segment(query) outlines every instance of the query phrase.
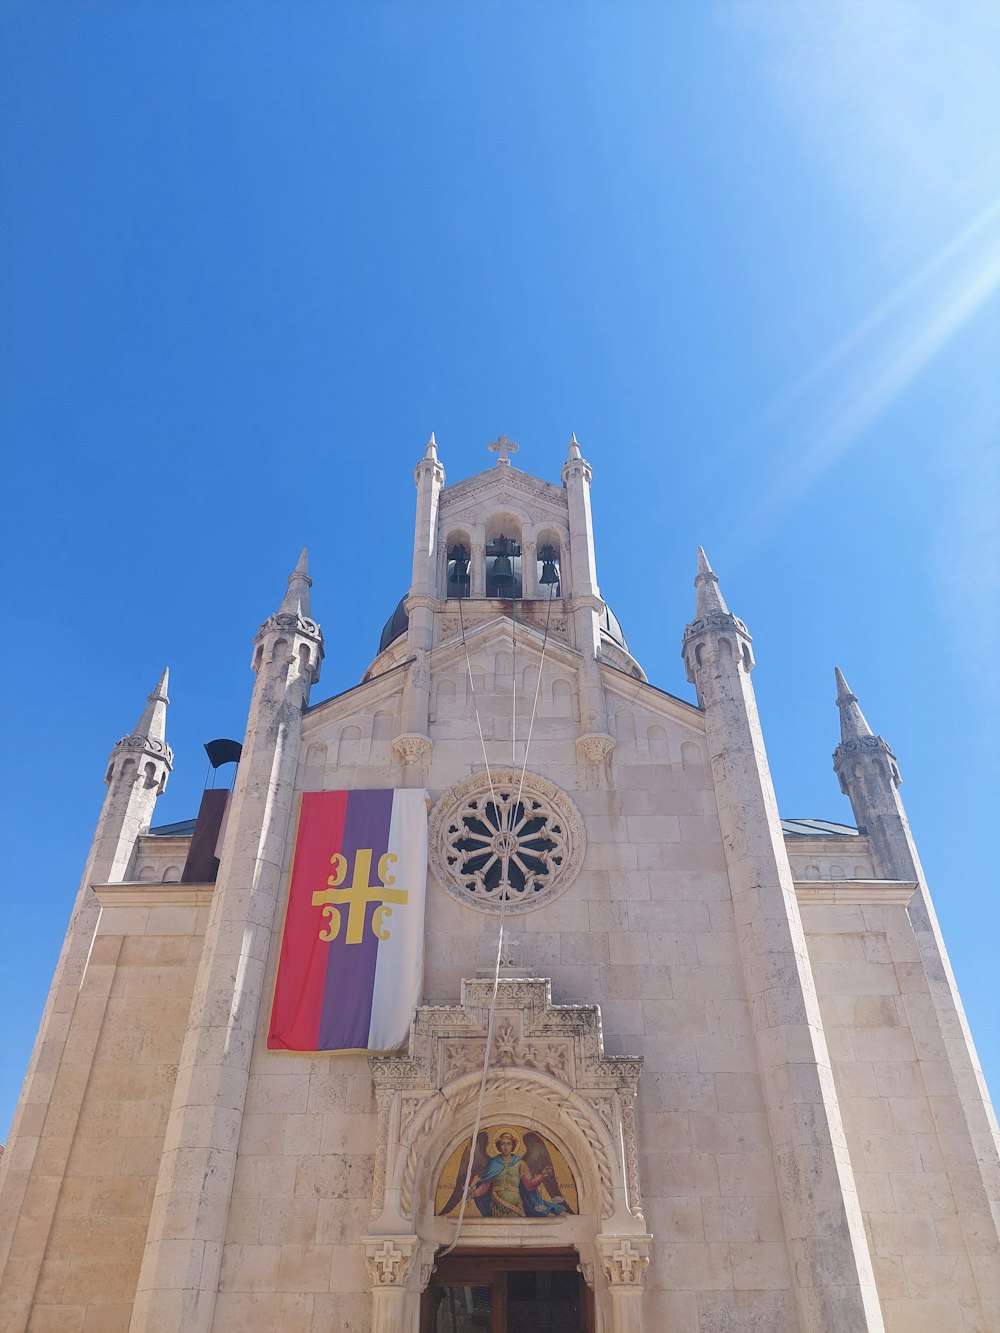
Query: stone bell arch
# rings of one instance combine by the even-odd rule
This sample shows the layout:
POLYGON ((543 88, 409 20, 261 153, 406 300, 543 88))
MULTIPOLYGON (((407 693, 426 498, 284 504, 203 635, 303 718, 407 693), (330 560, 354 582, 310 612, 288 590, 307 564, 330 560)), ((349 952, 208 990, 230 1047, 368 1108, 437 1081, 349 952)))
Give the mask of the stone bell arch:
MULTIPOLYGON (((651 1244, 643 1218, 634 1108, 642 1057, 605 1058, 597 1006, 552 1005, 550 982, 540 979, 505 978, 499 982, 490 1062, 483 1099, 482 1124, 511 1121, 544 1135, 562 1152, 574 1176, 580 1206, 575 1213, 517 1225, 503 1219, 478 1219, 466 1225, 459 1245, 486 1244, 499 1250, 515 1250, 527 1244, 578 1251, 582 1275, 594 1291, 599 1329, 609 1333, 640 1329, 640 1297, 651 1244)), ((435 1188, 444 1162, 473 1131, 479 1097, 493 982, 466 980, 460 1006, 424 1006, 417 1009, 408 1054, 371 1057, 378 1109, 378 1138, 373 1176, 371 1226, 365 1244, 373 1291, 374 1333, 414 1333, 418 1326, 420 1294, 430 1281, 436 1253, 454 1239, 455 1219, 435 1216, 435 1188)))

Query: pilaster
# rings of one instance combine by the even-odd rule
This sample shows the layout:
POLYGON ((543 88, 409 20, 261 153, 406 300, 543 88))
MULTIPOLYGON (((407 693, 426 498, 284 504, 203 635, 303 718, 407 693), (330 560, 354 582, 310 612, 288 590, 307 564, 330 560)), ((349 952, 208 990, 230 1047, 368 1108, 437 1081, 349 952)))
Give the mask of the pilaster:
POLYGON ((304 551, 278 612, 262 624, 256 637, 253 664, 256 675, 242 757, 233 793, 216 886, 170 1113, 132 1319, 132 1333, 185 1329, 185 1333, 209 1333, 212 1323, 252 1050, 290 825, 302 712, 320 668, 323 641, 319 625, 309 617, 309 575, 304 551))
POLYGON ((785 1235, 802 1333, 882 1331, 883 1321, 803 931, 789 867, 750 676, 754 663, 750 634, 743 622, 729 612, 704 553, 699 551, 696 618, 686 629, 682 651, 689 680, 696 684, 706 730, 760 1078, 766 1107, 785 1235))

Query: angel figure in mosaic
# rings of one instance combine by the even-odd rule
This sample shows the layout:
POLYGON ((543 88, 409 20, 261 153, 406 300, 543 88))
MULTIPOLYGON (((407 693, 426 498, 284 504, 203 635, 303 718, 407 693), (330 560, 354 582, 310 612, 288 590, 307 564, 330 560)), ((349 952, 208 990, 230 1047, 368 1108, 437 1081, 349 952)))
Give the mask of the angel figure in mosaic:
MULTIPOLYGON (((550 1153, 541 1135, 529 1130, 523 1134, 523 1151, 518 1151, 520 1135, 511 1129, 503 1128, 495 1132, 493 1154, 488 1151, 489 1135, 484 1131, 479 1132, 473 1156, 470 1193, 481 1216, 496 1218, 526 1218, 558 1215, 572 1211, 563 1196, 557 1192, 556 1176, 550 1153)), ((461 1158, 455 1191, 439 1213, 446 1216, 460 1199, 469 1163, 469 1146, 461 1158)))

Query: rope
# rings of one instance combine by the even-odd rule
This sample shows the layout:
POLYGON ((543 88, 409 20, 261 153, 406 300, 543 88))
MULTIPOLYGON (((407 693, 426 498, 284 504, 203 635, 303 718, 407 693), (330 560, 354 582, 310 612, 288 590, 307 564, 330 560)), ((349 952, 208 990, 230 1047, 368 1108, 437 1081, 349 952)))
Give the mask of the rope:
MULTIPOLYGON (((483 1104, 486 1090, 494 1030, 496 1008, 503 951, 504 924, 509 896, 505 891, 501 901, 497 949, 484 1052, 484 1057, 473 1128, 469 1143, 469 1154, 455 1231, 451 1243, 436 1257, 443 1258, 454 1250, 460 1239, 472 1176, 475 1147, 481 1125, 483 1104)), ((550 592, 536 686, 525 746, 524 759, 516 798, 510 809, 509 822, 511 826, 520 804, 537 707, 547 644, 554 586, 550 592)), ((499 811, 483 733, 469 651, 466 640, 463 609, 459 598, 460 624, 473 703, 494 810, 499 822, 499 811)), ((516 713, 512 717, 512 768, 516 768, 515 729, 516 713)), ((514 611, 512 607, 512 688, 516 689, 514 682, 514 611)))

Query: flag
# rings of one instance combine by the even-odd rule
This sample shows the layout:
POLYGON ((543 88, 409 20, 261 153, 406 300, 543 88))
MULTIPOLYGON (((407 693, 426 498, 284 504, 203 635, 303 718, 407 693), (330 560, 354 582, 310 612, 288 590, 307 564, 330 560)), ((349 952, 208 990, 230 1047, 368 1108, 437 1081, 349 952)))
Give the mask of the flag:
POLYGON ((421 789, 316 792, 303 794, 267 1044, 270 1049, 306 1051, 331 1050, 393 1050, 404 1044, 421 986, 427 858, 426 793, 421 789))

